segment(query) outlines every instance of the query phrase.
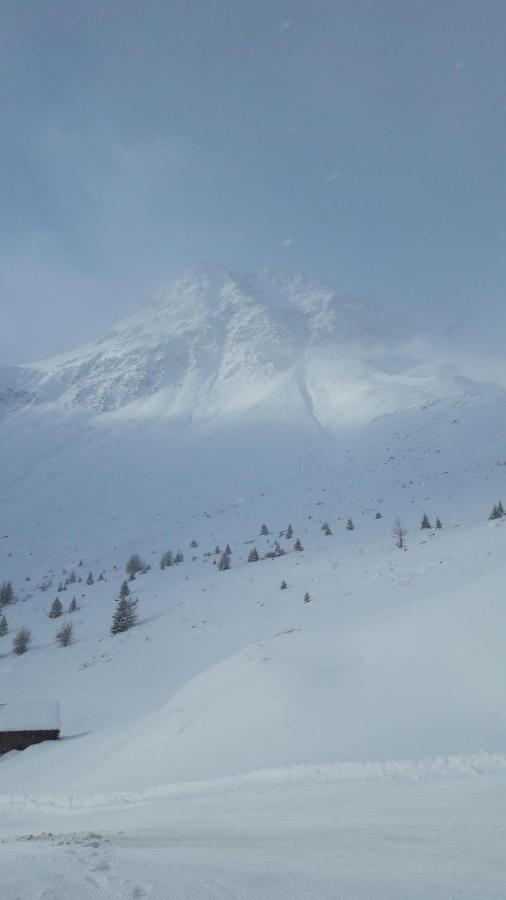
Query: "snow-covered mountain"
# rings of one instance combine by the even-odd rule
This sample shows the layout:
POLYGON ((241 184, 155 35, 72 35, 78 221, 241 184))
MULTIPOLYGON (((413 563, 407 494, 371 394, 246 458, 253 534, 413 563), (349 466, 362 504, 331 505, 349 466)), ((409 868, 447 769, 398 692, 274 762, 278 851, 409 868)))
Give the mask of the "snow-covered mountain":
POLYGON ((37 395, 40 400, 59 399, 67 405, 84 404, 100 411, 113 410, 165 390, 164 405, 167 410, 191 409, 198 412, 219 396, 225 405, 234 405, 231 394, 240 394, 240 405, 250 405, 265 393, 273 379, 299 364, 308 351, 330 348, 339 357, 350 343, 384 344, 406 335, 406 324, 365 304, 341 296, 302 277, 266 273, 245 277, 234 276, 222 267, 206 265, 175 281, 154 304, 146 306, 127 318, 102 339, 77 351, 36 366, 37 395))
POLYGON ((442 367, 427 358, 427 342, 424 346, 412 325, 401 318, 313 283, 299 275, 268 273, 236 277, 220 266, 204 265, 172 283, 155 302, 140 308, 101 339, 62 356, 17 369, 16 387, 1 396, 13 403, 51 404, 62 409, 87 409, 101 413, 121 412, 122 417, 161 416, 168 418, 182 417, 196 421, 240 415, 262 404, 288 405, 298 418, 301 403, 314 422, 329 427, 340 427, 348 421, 366 421, 383 414, 423 405, 470 389, 462 383, 462 371, 442 367))
MULTIPOLYGON (((465 877, 477 848, 474 831, 456 844, 433 827, 440 808, 431 793, 437 778, 438 795, 479 807, 485 792, 497 799, 498 813, 480 820, 481 845, 498 846, 500 799, 506 788, 505 658, 504 520, 488 521, 489 506, 506 496, 506 394, 502 369, 420 337, 411 324, 293 276, 265 274, 238 278, 218 267, 207 266, 175 282, 156 302, 132 315, 101 340, 52 360, 2 372, 0 438, 0 581, 12 579, 19 602, 5 608, 10 633, 0 639, 1 702, 60 700, 64 740, 0 758, 0 804, 11 830, 109 829, 113 850, 94 840, 103 882, 89 875, 87 854, 78 891, 63 879, 65 890, 96 898, 134 896, 242 897, 219 872, 209 881, 153 882, 142 865, 122 859, 116 831, 178 817, 176 832, 191 806, 200 825, 214 815, 230 828, 281 816, 295 847, 306 847, 301 821, 316 835, 330 823, 346 834, 352 810, 374 797, 381 847, 388 845, 391 816, 408 828, 413 791, 430 816, 413 827, 413 841, 432 846, 444 897, 455 891, 454 867, 436 851, 442 838, 458 859, 461 897, 500 896, 489 876, 484 893, 465 877), (123 635, 110 635, 111 618, 128 557, 135 550, 152 567, 130 584, 139 602, 139 624, 123 635), (12 635, 22 625, 32 629, 30 652, 16 658, 11 651, 12 635), (63 649, 54 643, 61 621, 74 623, 74 643, 63 649), (394 546, 391 526, 398 515, 407 531, 407 553, 394 546), (167 549, 183 551, 184 561, 162 571, 159 558, 167 549), (231 569, 218 571, 216 547, 231 546, 231 569), (47 613, 57 592, 65 614, 54 621, 47 613), (123 865, 135 880, 124 890, 115 882, 123 865), (444 527, 420 530, 424 512, 444 527), (80 609, 67 613, 73 593, 80 609), (253 546, 261 559, 247 562, 253 546)), ((304 872, 292 883, 286 873, 295 863, 292 847, 284 862, 284 886, 259 887, 254 897, 334 896, 330 855, 315 882, 304 872)), ((395 860, 386 855, 386 892, 377 894, 377 873, 362 874, 363 893, 348 896, 432 896, 428 874, 425 894, 410 890, 417 857, 407 861, 392 888, 395 860)))

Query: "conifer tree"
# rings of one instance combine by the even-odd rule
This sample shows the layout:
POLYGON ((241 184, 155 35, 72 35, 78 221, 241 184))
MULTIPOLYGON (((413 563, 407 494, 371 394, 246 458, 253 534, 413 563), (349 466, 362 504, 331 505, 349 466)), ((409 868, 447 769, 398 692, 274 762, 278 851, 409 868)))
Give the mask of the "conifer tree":
POLYGON ((128 630, 134 626, 137 622, 137 618, 136 609, 137 601, 130 598, 126 597, 117 599, 111 627, 111 634, 114 635, 128 630))
POLYGON ((382 513, 378 511, 377 513, 376 511, 375 519, 378 520, 382 518, 382 513))
POLYGON ((69 606, 69 613, 73 613, 77 611, 78 609, 77 601, 75 596, 74 595, 69 606))
POLYGON ((288 586, 286 581, 284 579, 281 581, 280 588, 282 590, 286 590, 288 586))
POLYGON ((443 526, 439 517, 437 517, 436 522, 436 529, 441 530, 443 526))
POLYGON ((194 539, 193 539, 190 544, 190 547, 194 549, 198 547, 198 544, 196 540, 194 539))
POLYGON ((51 618, 56 618, 62 615, 62 604, 58 596, 54 600, 52 604, 48 615, 51 618))
POLYGON ((497 504, 494 504, 489 516, 489 520, 492 521, 496 520, 500 518, 498 506, 497 504))
POLYGON ((218 565, 218 569, 221 571, 225 571, 230 569, 230 560, 229 556, 224 552, 220 558, 218 565))
POLYGON ((124 580, 121 585, 119 593, 119 599, 123 599, 129 596, 130 594, 130 589, 127 580, 124 580))
POLYGON ((286 536, 287 540, 291 540, 293 536, 293 528, 291 524, 289 524, 286 531, 286 536))
POLYGON ((182 563, 184 560, 184 556, 182 552, 180 551, 179 550, 176 554, 175 559, 176 560, 174 560, 176 564, 182 563))
POLYGON ((311 598, 309 592, 306 592, 304 596, 304 603, 308 604, 311 600, 311 598))
POLYGON ((497 507, 498 516, 499 518, 503 517, 505 513, 503 505, 501 500, 499 500, 497 507))
POLYGON ((350 531, 354 530, 355 527, 353 522, 351 518, 349 518, 347 519, 346 528, 349 532, 350 531))
POLYGON ((421 526, 420 526, 422 530, 428 530, 432 529, 432 527, 429 519, 426 513, 424 513, 421 523, 421 526))
POLYGON ((262 524, 260 531, 260 535, 263 536, 265 536, 269 534, 269 532, 268 528, 266 524, 262 524))
POLYGON ((0 616, 0 637, 1 637, 5 636, 8 632, 8 625, 7 620, 5 615, 0 616))
POLYGON ((331 536, 332 532, 328 522, 324 522, 321 527, 321 531, 323 532, 325 536, 331 536))
POLYGON ((224 551, 227 556, 230 556, 232 552, 230 546, 228 542, 226 545, 225 551, 224 551))
POLYGON ((299 538, 297 538, 294 544, 293 548, 295 552, 302 552, 304 548, 303 547, 299 538))
POLYGON ((90 571, 87 577, 86 582, 87 585, 90 586, 94 584, 94 578, 92 572, 90 571))
POLYGON ((258 552, 256 548, 252 548, 248 556, 248 562, 252 562, 257 561, 259 560, 259 556, 258 552))
POLYGON ((13 586, 11 581, 6 581, 8 582, 4 582, 0 588, 0 606, 4 606, 13 603, 15 598, 13 586))

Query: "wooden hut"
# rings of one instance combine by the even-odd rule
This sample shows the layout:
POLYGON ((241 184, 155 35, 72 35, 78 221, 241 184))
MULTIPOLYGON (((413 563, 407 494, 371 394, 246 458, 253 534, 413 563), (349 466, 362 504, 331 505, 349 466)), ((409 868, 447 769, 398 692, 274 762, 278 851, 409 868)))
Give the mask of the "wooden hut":
POLYGON ((0 755, 13 750, 23 750, 32 745, 51 740, 58 740, 60 733, 60 717, 58 703, 0 703, 0 755))

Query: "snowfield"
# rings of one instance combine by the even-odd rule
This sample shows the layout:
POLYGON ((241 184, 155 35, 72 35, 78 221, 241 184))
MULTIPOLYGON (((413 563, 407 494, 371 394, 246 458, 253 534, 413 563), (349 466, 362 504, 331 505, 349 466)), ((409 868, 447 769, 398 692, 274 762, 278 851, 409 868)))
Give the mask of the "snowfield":
POLYGON ((173 284, 155 305, 133 315, 102 340, 57 359, 2 373, 0 440, 1 580, 13 580, 18 602, 4 607, 10 633, 0 639, 1 704, 60 702, 63 738, 0 757, 2 900, 21 898, 334 898, 505 898, 506 693, 505 521, 488 522, 490 507, 505 495, 505 377, 500 364, 471 360, 417 335, 410 325, 295 277, 264 274, 239 278, 217 267, 205 267, 173 284), (129 584, 138 606, 139 625, 119 636, 109 634, 115 602, 130 553, 138 551, 151 568, 129 584), (22 657, 11 654, 12 636, 22 626, 32 629, 32 645, 22 657), (398 515, 407 531, 407 552, 395 548, 391 528, 398 515), (54 641, 62 622, 73 622, 74 642, 62 649, 54 641), (166 550, 182 551, 185 561, 161 571, 159 560, 166 550), (51 620, 47 613, 56 594, 63 603, 64 616, 51 620), (231 570, 219 572, 217 563, 228 541, 231 570), (423 513, 444 527, 420 530, 423 513), (268 559, 277 539, 285 554, 268 559), (247 562, 253 546, 262 558, 247 562), (66 611, 74 595, 79 610, 66 611))

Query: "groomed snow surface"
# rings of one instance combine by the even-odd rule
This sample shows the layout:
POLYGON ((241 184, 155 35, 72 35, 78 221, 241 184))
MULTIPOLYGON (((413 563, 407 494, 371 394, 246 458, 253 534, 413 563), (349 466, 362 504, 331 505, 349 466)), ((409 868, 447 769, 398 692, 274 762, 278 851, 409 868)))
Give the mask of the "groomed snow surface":
MULTIPOLYGON (((0 640, 0 701, 22 716, 22 705, 60 702, 62 739, 0 757, 0 900, 265 898, 271 900, 451 898, 506 899, 506 605, 504 601, 506 521, 487 522, 491 505, 505 495, 505 392, 500 378, 470 382, 465 374, 408 362, 407 352, 370 356, 370 344, 347 365, 328 343, 344 320, 335 314, 336 297, 304 285, 253 279, 233 285, 221 272, 204 271, 217 297, 202 310, 201 279, 178 288, 195 314, 188 334, 165 297, 156 308, 169 342, 176 334, 188 353, 205 345, 206 328, 220 345, 219 373, 210 357, 206 374, 185 363, 180 386, 153 369, 147 384, 156 319, 141 333, 127 323, 108 336, 98 370, 93 347, 40 367, 41 383, 4 391, 6 411, 0 427, 1 580, 12 579, 18 600, 4 609, 10 633, 0 640), (138 602, 139 624, 126 634, 110 636, 111 617, 129 554, 136 550, 152 568, 129 584, 138 602), (247 379, 227 378, 239 326, 242 351, 255 344, 247 379), (188 397, 200 395, 194 379, 204 376, 213 412, 192 416, 188 397), (11 653, 12 635, 23 625, 32 630, 31 649, 19 658, 11 653), (407 552, 395 548, 390 529, 397 515, 407 529, 407 552), (74 643, 65 649, 55 645, 55 632, 67 621, 74 625, 74 643), (165 550, 183 551, 184 562, 160 571, 159 558, 165 550), (249 551, 271 552, 277 538, 286 555, 247 563, 249 551), (230 571, 217 571, 215 547, 232 547, 230 571), (261 335, 273 332, 279 344, 271 361, 261 335), (64 607, 62 618, 47 618, 57 592, 64 607), (443 529, 419 530, 424 512, 443 529), (291 302, 296 310, 295 325, 284 321, 291 302), (73 570, 81 581, 57 588, 73 570), (278 309, 270 296, 287 295, 278 309), (315 315, 318 327, 303 337, 315 315), (67 612, 73 594, 79 609, 67 612), (296 536, 305 550, 293 552, 296 536)), ((362 307, 356 307, 347 334, 378 324, 362 307)))

